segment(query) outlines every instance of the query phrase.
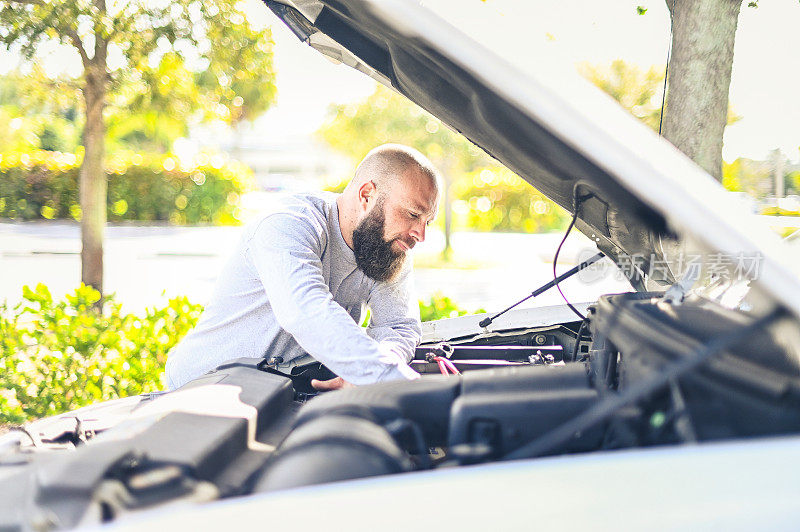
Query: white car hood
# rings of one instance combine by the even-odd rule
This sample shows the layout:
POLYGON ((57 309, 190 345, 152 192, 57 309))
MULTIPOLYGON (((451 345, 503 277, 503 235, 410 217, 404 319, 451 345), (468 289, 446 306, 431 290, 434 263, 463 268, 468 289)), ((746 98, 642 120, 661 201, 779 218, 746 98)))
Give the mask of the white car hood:
POLYGON ((156 510, 102 530, 141 530, 148 529, 183 530, 250 530, 304 528, 325 528, 354 531, 393 530, 639 530, 792 530, 797 526, 800 485, 796 480, 800 470, 795 458, 800 450, 800 438, 788 437, 729 443, 600 453, 493 464, 343 482, 258 495, 181 509, 156 510))

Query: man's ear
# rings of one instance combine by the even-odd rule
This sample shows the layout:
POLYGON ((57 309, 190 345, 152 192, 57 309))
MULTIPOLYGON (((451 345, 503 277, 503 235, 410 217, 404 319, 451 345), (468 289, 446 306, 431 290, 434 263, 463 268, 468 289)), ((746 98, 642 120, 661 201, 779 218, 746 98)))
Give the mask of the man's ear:
POLYGON ((361 185, 358 190, 358 197, 359 203, 363 211, 368 210, 377 197, 377 192, 374 184, 370 179, 361 185))

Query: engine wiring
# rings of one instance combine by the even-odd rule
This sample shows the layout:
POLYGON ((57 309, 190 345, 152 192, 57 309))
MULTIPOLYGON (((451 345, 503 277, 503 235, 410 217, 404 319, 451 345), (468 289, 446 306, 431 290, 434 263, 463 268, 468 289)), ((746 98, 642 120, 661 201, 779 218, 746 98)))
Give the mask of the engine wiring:
POLYGON ((588 324, 588 319, 584 319, 581 323, 577 331, 575 343, 572 354, 571 361, 574 362, 578 361, 578 354, 579 356, 581 342, 584 330, 588 324))
POLYGON ((447 375, 451 374, 456 375, 460 375, 461 373, 451 361, 444 357, 440 356, 436 356, 432 358, 438 364, 440 371, 443 375, 447 375))
POLYGON ((432 352, 427 354, 426 358, 428 362, 435 362, 438 366, 441 374, 446 375, 460 375, 461 373, 456 367, 446 356, 437 355, 432 352))

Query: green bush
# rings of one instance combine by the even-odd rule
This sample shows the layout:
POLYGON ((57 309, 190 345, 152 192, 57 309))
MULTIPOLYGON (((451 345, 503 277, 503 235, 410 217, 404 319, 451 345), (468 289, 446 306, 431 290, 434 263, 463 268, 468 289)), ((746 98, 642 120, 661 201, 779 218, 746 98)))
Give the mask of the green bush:
POLYGON ((22 303, 12 308, 0 304, 0 423, 19 423, 29 419, 57 414, 96 402, 162 389, 161 378, 169 349, 195 324, 202 310, 200 305, 192 304, 184 297, 171 299, 165 308, 148 309, 142 317, 124 313, 112 297, 105 297, 101 312, 94 307, 101 295, 90 287, 82 286, 63 301, 54 301, 46 286, 39 284, 34 290, 24 286, 22 303))
MULTIPOLYGON (((166 221, 177 224, 209 223, 227 225, 238 223, 238 205, 241 194, 252 187, 252 175, 246 167, 237 163, 227 163, 220 157, 205 158, 201 164, 191 168, 182 166, 176 157, 168 155, 153 155, 127 154, 109 158, 106 167, 108 182, 107 207, 108 221, 166 221)), ((78 174, 82 155, 42 151, 26 153, 0 154, 0 217, 21 220, 44 219, 81 219, 78 174)))
POLYGON ((452 299, 437 292, 426 301, 420 300, 419 303, 421 321, 425 322, 435 320, 485 312, 483 308, 471 312, 459 307, 452 299))
MULTIPOLYGON (((40 284, 34 289, 23 287, 23 301, 12 308, 0 303, 0 425, 60 414, 92 403, 159 390, 165 387, 161 381, 168 352, 196 323, 202 311, 202 305, 190 303, 185 296, 171 299, 166 307, 148 309, 143 316, 123 313, 119 304, 110 295, 105 298, 100 311, 95 307, 101 295, 91 287, 81 286, 61 301, 54 300, 46 286, 40 284)), ((426 301, 419 300, 422 321, 459 316, 469 313, 459 307, 448 297, 437 294, 426 301)))

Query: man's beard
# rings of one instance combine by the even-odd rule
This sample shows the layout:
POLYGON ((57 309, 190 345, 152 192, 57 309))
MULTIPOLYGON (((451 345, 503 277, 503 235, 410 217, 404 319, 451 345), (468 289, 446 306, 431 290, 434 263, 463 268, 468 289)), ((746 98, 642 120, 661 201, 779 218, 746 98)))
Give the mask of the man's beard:
POLYGON ((402 267, 406 255, 403 251, 398 252, 392 249, 393 240, 388 242, 384 240, 385 217, 383 202, 380 200, 362 220, 354 230, 353 235, 353 245, 356 262, 359 268, 370 278, 380 282, 391 280, 395 277, 402 267))

